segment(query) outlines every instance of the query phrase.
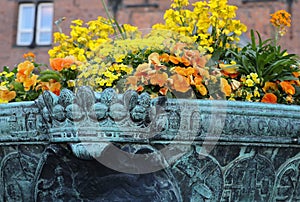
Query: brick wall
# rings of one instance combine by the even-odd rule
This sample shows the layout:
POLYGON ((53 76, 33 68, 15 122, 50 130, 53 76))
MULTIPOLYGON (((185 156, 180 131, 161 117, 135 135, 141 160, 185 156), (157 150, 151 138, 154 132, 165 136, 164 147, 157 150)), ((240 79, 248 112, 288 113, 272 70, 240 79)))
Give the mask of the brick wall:
MULTIPOLYGON (((50 46, 31 49, 24 47, 19 47, 15 46, 17 25, 18 5, 17 0, 0 0, 0 21, 2 24, 0 27, 0 68, 5 65, 12 67, 15 64, 22 61, 22 54, 28 51, 33 51, 37 56, 39 61, 42 61, 48 63, 49 58, 47 53, 50 48, 50 46)), ((237 12, 237 16, 243 23, 247 25, 248 30, 253 29, 259 31, 264 39, 269 38, 272 34, 272 28, 269 22, 270 14, 279 9, 287 9, 287 4, 280 2, 276 2, 244 3, 240 0, 229 0, 229 4, 237 5, 239 8, 237 12)), ((158 8, 152 7, 136 7, 134 8, 126 7, 126 5, 132 5, 143 4, 145 0, 123 0, 123 5, 118 9, 117 18, 120 23, 128 23, 137 26, 142 29, 150 28, 153 24, 163 22, 163 15, 165 10, 169 8, 171 0, 149 0, 148 3, 160 5, 158 8)), ((86 21, 97 18, 98 15, 106 16, 100 0, 54 0, 54 21, 62 17, 66 17, 66 19, 62 26, 64 32, 68 32, 70 23, 72 20, 80 18, 86 21)), ((299 7, 300 1, 293 3, 292 15, 292 28, 289 29, 287 35, 282 38, 280 42, 283 48, 287 49, 291 53, 295 53, 300 55, 300 13, 295 9, 299 7)), ((190 0, 190 2, 194 2, 197 0, 190 0)), ((57 31, 56 26, 53 31, 57 31)), ((247 34, 249 37, 249 30, 247 34)))

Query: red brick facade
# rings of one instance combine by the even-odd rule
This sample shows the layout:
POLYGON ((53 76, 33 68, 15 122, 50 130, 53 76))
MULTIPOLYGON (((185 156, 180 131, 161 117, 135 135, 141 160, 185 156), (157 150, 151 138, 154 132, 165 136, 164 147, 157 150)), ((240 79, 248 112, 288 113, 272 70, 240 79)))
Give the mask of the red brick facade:
MULTIPOLYGON (((30 51, 34 52, 37 56, 38 60, 48 63, 48 56, 47 51, 51 48, 50 46, 42 47, 37 47, 33 49, 25 47, 20 47, 16 46, 16 36, 18 13, 18 0, 0 0, 0 16, 1 20, 0 33, 0 68, 5 65, 12 67, 15 64, 21 61, 23 53, 30 51)), ((242 0, 229 0, 229 4, 236 5, 238 6, 237 17, 250 29, 258 30, 261 34, 263 38, 271 37, 272 29, 269 22, 270 14, 280 9, 288 9, 287 4, 280 1, 253 2, 243 3, 242 0)), ((169 8, 171 0, 149 0, 148 4, 157 4, 159 7, 127 7, 127 5, 135 5, 144 4, 146 0, 123 0, 123 4, 119 9, 117 13, 117 18, 120 23, 129 23, 143 29, 149 28, 156 23, 163 22, 163 15, 165 10, 169 8)), ((66 19, 63 23, 63 32, 69 32, 68 27, 71 21, 79 18, 85 21, 96 19, 98 15, 106 16, 100 0, 54 0, 54 21, 62 17, 66 17, 66 19)), ((295 9, 299 6, 300 2, 293 1, 292 10, 292 26, 288 31, 287 35, 282 38, 281 41, 282 47, 286 49, 291 53, 295 53, 300 55, 300 13, 295 9)), ((57 31, 55 25, 53 31, 57 31)), ((193 0, 189 2, 194 2, 197 0, 193 0)))

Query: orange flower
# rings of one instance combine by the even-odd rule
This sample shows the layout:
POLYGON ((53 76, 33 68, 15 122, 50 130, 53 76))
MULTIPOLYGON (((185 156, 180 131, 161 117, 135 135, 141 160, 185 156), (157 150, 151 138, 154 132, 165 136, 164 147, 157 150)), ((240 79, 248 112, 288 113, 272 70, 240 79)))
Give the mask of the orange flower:
POLYGON ((282 26, 286 26, 290 27, 291 25, 291 13, 290 15, 287 11, 283 10, 278 10, 278 11, 272 14, 270 14, 271 17, 270 22, 271 22, 273 26, 278 27, 282 26))
POLYGON ((186 49, 187 45, 188 44, 179 42, 177 43, 176 44, 171 51, 171 52, 177 54, 175 53, 179 53, 184 50, 185 47, 186 49))
POLYGON ((173 64, 177 64, 181 63, 181 58, 179 57, 173 56, 169 56, 169 61, 173 63, 173 64))
POLYGON ((287 32, 286 27, 290 27, 291 25, 291 14, 290 14, 284 10, 280 10, 276 12, 275 13, 270 15, 271 17, 270 21, 272 25, 278 29, 279 30, 279 34, 282 36, 287 32))
POLYGON ((238 76, 237 67, 237 66, 230 64, 219 64, 219 67, 222 69, 221 72, 223 75, 231 78, 236 78, 238 76))
POLYGON ((281 86, 285 93, 292 95, 296 94, 295 93, 295 88, 287 81, 282 81, 281 83, 280 81, 280 86, 281 86))
POLYGON ((192 75, 195 71, 195 69, 191 67, 185 68, 183 68, 178 66, 174 68, 175 72, 183 76, 187 76, 192 75))
POLYGON ((139 65, 138 66, 134 75, 138 77, 145 76, 147 76, 149 71, 152 70, 149 66, 149 64, 145 63, 139 65))
POLYGON ((188 79, 185 77, 178 74, 174 74, 176 75, 171 76, 172 84, 172 88, 177 91, 182 92, 186 92, 190 89, 190 85, 188 79))
POLYGON ((226 96, 230 96, 232 92, 231 86, 229 85, 227 80, 225 78, 221 78, 220 83, 221 90, 226 96))
POLYGON ((273 82, 266 82, 263 88, 263 91, 266 92, 270 89, 277 90, 278 90, 277 84, 273 82))
POLYGON ((69 68, 72 64, 76 63, 76 61, 74 57, 72 56, 68 56, 64 58, 64 67, 69 68))
POLYGON ((202 84, 202 82, 203 80, 201 76, 197 75, 197 76, 192 79, 194 80, 191 80, 191 84, 194 85, 198 85, 202 84))
POLYGON ((16 81, 19 82, 24 82, 26 78, 28 78, 33 70, 34 68, 34 66, 32 62, 28 61, 23 61, 25 62, 20 63, 17 68, 18 72, 16 76, 17 76, 17 77, 16 81))
POLYGON ((261 101, 261 102, 268 103, 277 103, 277 98, 275 94, 271 93, 266 93, 263 97, 261 101))
POLYGON ((54 82, 56 83, 50 83, 50 86, 49 90, 55 94, 59 96, 60 94, 61 84, 58 82, 54 82))
POLYGON ((63 58, 55 58, 50 60, 50 66, 51 66, 53 70, 60 71, 61 71, 66 68, 70 68, 71 65, 75 63, 75 61, 74 57, 70 56, 63 58))
POLYGON ((209 71, 203 68, 197 68, 197 73, 198 71, 200 75, 205 78, 210 78, 210 74, 209 71))
POLYGON ((168 77, 167 73, 163 72, 164 73, 160 73, 156 72, 157 73, 152 74, 150 79, 150 83, 153 85, 160 85, 158 86, 162 87, 166 84, 168 77))
POLYGON ((137 78, 136 76, 131 76, 127 77, 126 81, 127 79, 126 84, 128 84, 134 86, 138 85, 137 84, 138 79, 137 78))
POLYGON ((206 94, 208 93, 207 89, 204 84, 201 83, 197 85, 196 84, 196 88, 202 96, 208 95, 206 94))
POLYGON ((42 91, 48 90, 52 92, 57 95, 61 94, 60 93, 61 85, 60 83, 55 81, 56 80, 51 79, 51 80, 48 81, 50 82, 40 82, 38 86, 37 85, 36 90, 42 89, 42 91))
POLYGON ((162 53, 164 54, 160 55, 160 60, 163 62, 167 62, 165 63, 169 62, 169 55, 166 53, 162 53))
POLYGON ((294 80, 293 83, 298 86, 300 86, 300 81, 298 80, 294 80))
POLYGON ((157 65, 161 65, 160 61, 159 58, 160 60, 160 55, 158 53, 154 52, 155 53, 151 53, 148 57, 149 62, 152 64, 157 65))
POLYGON ((164 87, 165 88, 161 88, 159 91, 160 94, 162 95, 166 95, 168 91, 168 88, 164 87))
POLYGON ((30 52, 23 54, 23 58, 30 61, 34 61, 35 57, 36 57, 34 53, 30 52))
POLYGON ((5 101, 3 102, 8 102, 12 100, 16 97, 16 92, 14 91, 9 91, 6 87, 2 86, 0 88, 0 100, 5 101))
POLYGON ((144 89, 144 87, 140 85, 140 86, 137 87, 136 91, 138 92, 142 92, 144 89))
POLYGON ((197 50, 184 50, 184 53, 183 58, 185 58, 190 62, 193 67, 199 67, 204 68, 207 62, 207 61, 206 57, 202 56, 201 55, 199 51, 197 50))
POLYGON ((186 58, 184 57, 181 58, 181 63, 183 63, 186 67, 191 65, 190 61, 186 58))
POLYGON ((29 78, 26 78, 23 83, 24 89, 25 91, 29 91, 31 87, 34 87, 36 85, 37 81, 38 75, 33 75, 29 78))
POLYGON ((292 72, 293 76, 297 78, 299 77, 300 73, 300 72, 292 72))
POLYGON ((53 70, 60 71, 64 70, 63 69, 63 58, 55 58, 50 61, 50 66, 51 66, 53 70))

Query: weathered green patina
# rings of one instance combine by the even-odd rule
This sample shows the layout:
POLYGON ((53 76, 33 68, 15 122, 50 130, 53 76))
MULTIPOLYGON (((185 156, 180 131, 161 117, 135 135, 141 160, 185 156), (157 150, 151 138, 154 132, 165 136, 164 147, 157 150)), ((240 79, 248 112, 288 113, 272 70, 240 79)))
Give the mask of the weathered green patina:
POLYGON ((5 104, 0 105, 0 174, 0 201, 156 201, 252 201, 300 201, 300 107, 284 105, 224 101, 175 99, 158 98, 152 99, 146 94, 139 95, 132 91, 117 95, 111 88, 101 93, 93 92, 89 87, 82 87, 75 93, 64 89, 59 97, 49 92, 45 93, 35 101, 5 104))

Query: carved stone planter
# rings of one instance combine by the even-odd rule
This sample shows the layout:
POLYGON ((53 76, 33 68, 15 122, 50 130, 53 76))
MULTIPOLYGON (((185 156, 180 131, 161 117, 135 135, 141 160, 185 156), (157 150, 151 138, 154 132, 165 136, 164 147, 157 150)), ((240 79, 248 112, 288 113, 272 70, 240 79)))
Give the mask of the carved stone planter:
POLYGON ((220 201, 224 202, 239 201, 300 201, 300 106, 294 106, 254 103, 222 101, 173 99, 158 98, 153 100, 146 94, 138 95, 130 90, 123 95, 116 94, 111 88, 101 93, 95 93, 87 87, 81 87, 75 95, 70 91, 64 89, 59 97, 47 92, 34 102, 13 103, 0 105, 0 174, 0 201, 153 201, 220 201))

